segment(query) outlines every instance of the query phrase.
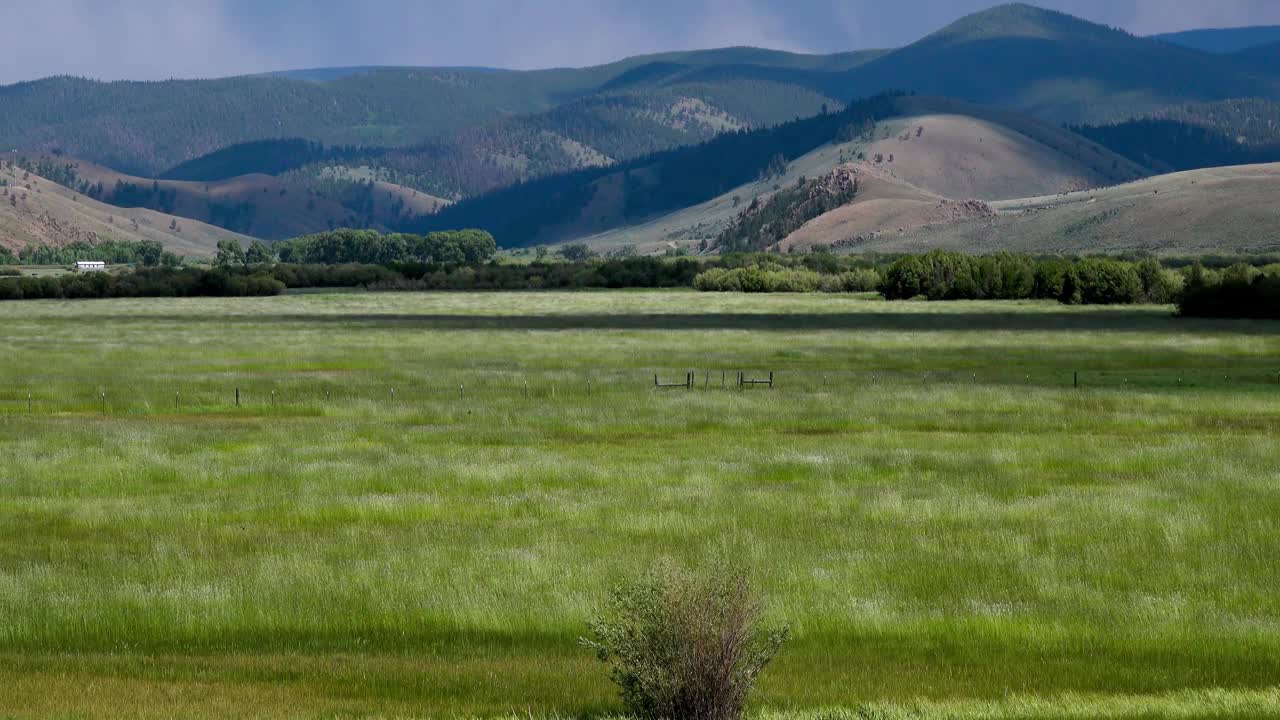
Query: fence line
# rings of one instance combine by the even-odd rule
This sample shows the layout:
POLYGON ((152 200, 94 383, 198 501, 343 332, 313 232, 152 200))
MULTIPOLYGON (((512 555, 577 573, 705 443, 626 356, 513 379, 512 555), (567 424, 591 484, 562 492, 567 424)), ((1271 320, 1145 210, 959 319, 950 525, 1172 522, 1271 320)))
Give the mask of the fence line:
MULTIPOLYGON (((177 412, 216 411, 223 409, 284 409, 340 403, 371 403, 397 406, 425 402, 464 405, 482 399, 506 399, 537 402, 582 397, 598 397, 642 391, 646 383, 637 381, 636 371, 594 372, 585 375, 543 374, 540 381, 504 372, 497 379, 469 373, 470 382, 457 383, 456 395, 449 397, 448 383, 431 382, 429 378, 390 387, 383 383, 367 383, 353 387, 350 383, 306 385, 301 382, 256 383, 248 387, 229 383, 222 392, 210 385, 184 386, 179 390, 159 389, 152 392, 132 384, 126 389, 78 390, 60 395, 55 386, 43 385, 38 388, 0 387, 0 415, 69 413, 111 415, 153 411, 170 406, 177 412)), ((1148 369, 1036 372, 1031 374, 1010 370, 933 370, 875 369, 871 370, 771 371, 757 377, 737 369, 730 385, 728 371, 720 370, 720 384, 714 383, 712 370, 686 371, 681 382, 654 372, 648 390, 741 391, 761 386, 794 394, 830 393, 873 387, 991 386, 996 385, 1071 390, 1134 390, 1138 388, 1180 390, 1228 387, 1280 387, 1280 373, 1256 368, 1240 371, 1209 368, 1193 372, 1180 369, 1148 369)))

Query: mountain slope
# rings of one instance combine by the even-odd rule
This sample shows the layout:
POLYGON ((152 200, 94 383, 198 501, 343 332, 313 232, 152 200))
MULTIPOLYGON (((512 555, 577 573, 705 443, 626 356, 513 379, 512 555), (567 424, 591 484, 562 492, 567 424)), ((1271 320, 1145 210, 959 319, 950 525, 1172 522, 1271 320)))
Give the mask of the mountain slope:
POLYGON ((1280 26, 1249 26, 1251 27, 1201 29, 1150 36, 1157 40, 1205 52, 1220 54, 1229 54, 1264 45, 1280 43, 1280 26))
MULTIPOLYGON (((795 73, 834 73, 854 66, 877 53, 848 53, 830 56, 810 56, 743 48, 637 57, 593 68, 520 71, 456 68, 368 68, 205 80, 105 83, 76 78, 60 77, 0 87, 0 146, 35 152, 62 152, 135 174, 152 175, 230 145, 264 139, 298 137, 331 145, 405 146, 445 137, 464 129, 512 116, 537 114, 589 96, 628 89, 641 92, 654 85, 694 84, 673 77, 645 80, 644 65, 675 65, 683 74, 708 67, 791 70, 795 73), (629 72, 634 78, 615 86, 629 72)), ((782 117, 784 112, 805 112, 803 108, 786 109, 788 98, 729 90, 742 106, 731 110, 753 122, 782 117)), ((710 84, 752 79, 745 69, 710 84)))
POLYGON ((212 182, 153 180, 127 175, 93 163, 63 156, 38 156, 7 154, 0 156, 73 189, 82 195, 119 208, 146 208, 264 239, 281 239, 342 226, 390 229, 436 211, 448 203, 444 200, 400 186, 353 174, 347 169, 332 169, 326 176, 301 182, 293 178, 253 174, 212 182))
POLYGON ((902 49, 806 56, 747 47, 641 56, 591 68, 517 71, 470 68, 337 68, 218 80, 102 83, 61 77, 0 88, 0 147, 64 153, 145 177, 242 142, 295 137, 328 145, 418 149, 396 155, 401 181, 437 195, 462 196, 586 164, 580 158, 621 160, 709 138, 712 133, 737 126, 761 127, 839 107, 851 99, 891 89, 946 96, 1028 112, 1053 123, 1118 121, 1173 105, 1242 97, 1280 98, 1280 73, 1269 63, 1247 57, 1211 54, 1156 39, 1141 38, 1065 15, 1024 5, 1006 5, 973 15, 902 49), (681 115, 715 120, 678 128, 681 115), (708 108, 706 113, 671 112, 690 103, 708 108))
MULTIPOLYGON (((1280 164, 1198 170, 1154 177, 1118 186, 1054 196, 991 203, 998 214, 887 232, 843 245, 857 252, 919 252, 938 247, 976 252, 1003 250, 1037 253, 1076 253, 1142 251, 1169 254, 1277 252, 1280 248, 1280 205, 1273 200, 1280 195, 1280 164)), ((843 236, 809 237, 810 242, 840 242, 843 236)))
POLYGON ((715 237, 737 211, 733 202, 748 204, 804 177, 825 174, 860 155, 885 168, 890 175, 901 172, 901 180, 937 195, 964 191, 963 197, 1004 198, 1118 182, 1145 174, 1147 170, 1071 133, 1016 114, 932 98, 879 96, 850 105, 845 111, 789 123, 776 128, 720 137, 702 146, 673 151, 611 167, 548 178, 459 203, 428 219, 420 229, 475 226, 491 231, 504 246, 526 245, 588 237, 599 246, 632 244, 649 249, 666 242, 699 246, 715 237))
POLYGON ((0 165, 0 231, 0 245, 16 252, 28 246, 62 246, 76 241, 92 243, 110 239, 128 241, 154 240, 162 243, 166 249, 181 255, 200 257, 212 256, 219 240, 234 239, 247 244, 251 238, 205 224, 145 209, 121 209, 98 202, 40 176, 19 169, 4 158, 0 165))

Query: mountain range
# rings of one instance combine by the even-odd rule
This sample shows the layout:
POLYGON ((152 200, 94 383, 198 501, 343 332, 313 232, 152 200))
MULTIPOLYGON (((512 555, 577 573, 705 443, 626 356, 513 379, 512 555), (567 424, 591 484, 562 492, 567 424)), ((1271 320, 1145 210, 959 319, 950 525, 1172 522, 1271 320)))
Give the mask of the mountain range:
MULTIPOLYGON (((765 166, 781 158, 780 178, 808 154, 839 146, 835 159, 852 161, 883 141, 864 132, 915 117, 952 114, 1040 140, 1053 136, 1054 167, 1075 167, 1081 159, 1063 147, 1089 147, 1110 165, 1076 173, 1059 187, 1130 180, 1143 174, 1280 159, 1280 29, 1246 28, 1143 37, 1032 6, 1014 3, 974 14, 903 48, 810 56, 748 47, 640 56, 592 68, 519 71, 484 68, 323 68, 226 79, 106 83, 64 76, 0 87, 0 145, 29 172, 38 169, 90 200, 169 213, 247 235, 276 239, 346 224, 387 230, 428 229, 479 218, 492 227, 501 216, 500 242, 516 246, 593 236, 707 202, 764 178, 765 166), (611 186, 616 205, 590 219, 566 210, 611 186), (905 107, 910 94, 939 108, 947 97, 955 114, 905 107), (678 183, 667 168, 696 166, 716 163, 724 172, 684 172, 678 183), (717 142, 748 149, 749 161, 728 162, 717 142), (539 210, 531 215, 505 203, 518 194, 539 210), (891 109, 867 110, 879 95, 891 109)), ((1024 192, 995 198, 978 182, 971 196, 987 201, 1034 194, 1041 188, 1033 173, 1013 172, 1008 182, 1029 182, 1024 192)), ((973 152, 930 145, 934 165, 973 160, 973 152)), ((954 183, 938 196, 953 197, 967 188, 954 183)))

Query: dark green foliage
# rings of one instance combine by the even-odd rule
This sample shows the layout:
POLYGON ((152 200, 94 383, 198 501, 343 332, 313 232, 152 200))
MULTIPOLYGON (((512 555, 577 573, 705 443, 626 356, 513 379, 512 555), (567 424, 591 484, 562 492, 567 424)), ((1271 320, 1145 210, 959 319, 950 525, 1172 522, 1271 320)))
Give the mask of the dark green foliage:
POLYGON ((1211 167, 1280 162, 1280 140, 1262 144, 1241 143, 1236 133, 1239 127, 1214 128, 1172 119, 1147 118, 1100 126, 1074 126, 1072 130, 1133 161, 1163 172, 1169 172, 1211 167))
MULTIPOLYGON (((1038 287, 1035 264, 1028 257, 1006 253, 999 253, 987 256, 975 256, 936 249, 925 255, 904 257, 892 264, 886 272, 880 289, 887 299, 906 299, 924 297, 933 300, 991 299, 1014 299, 1031 297, 1038 287)), ((1052 285, 1051 270, 1044 277, 1043 284, 1052 285)))
POLYGON ((787 269, 774 265, 754 266, 731 269, 713 268, 697 276, 694 282, 695 289, 702 291, 758 293, 809 293, 818 291, 821 286, 822 275, 809 270, 787 269))
POLYGON ((1065 274, 1060 301, 1065 304, 1128 304, 1140 302, 1145 298, 1142 280, 1133 264, 1117 260, 1097 258, 1087 258, 1073 265, 1065 274))
POLYGON ((857 195, 858 183, 855 177, 838 170, 823 178, 807 181, 802 178, 795 186, 778 191, 762 204, 755 199, 718 238, 714 247, 722 251, 741 252, 766 250, 780 242, 807 222, 853 201, 857 195))
POLYGON ((572 243, 561 246, 559 253, 564 259, 573 262, 578 262, 589 259, 594 256, 594 252, 586 245, 582 243, 572 243))
POLYGON ((1199 264, 1190 270, 1186 286, 1178 303, 1178 311, 1181 316, 1194 317, 1280 319, 1280 267, 1262 273, 1248 266, 1234 266, 1216 278, 1211 278, 1199 264))
POLYGON ((1054 299, 1067 304, 1126 304, 1146 302, 1161 304, 1173 303, 1181 288, 1181 279, 1154 258, 1148 257, 1138 261, 1091 257, 1082 259, 1038 258, 1007 253, 978 256, 935 249, 926 255, 900 257, 885 271, 880 290, 888 300, 921 297, 932 300, 1029 299, 1054 299))
POLYGON ((525 265, 491 263, 477 266, 444 266, 421 263, 402 263, 391 266, 403 276, 384 284, 377 289, 398 290, 559 290, 597 288, 662 288, 691 287, 703 265, 696 260, 687 258, 670 260, 651 257, 595 259, 580 262, 537 262, 525 265))
POLYGON ((286 289, 284 283, 266 274, 185 268, 152 268, 120 273, 99 272, 9 279, 0 279, 0 300, 45 299, 93 299, 138 297, 257 296, 278 295, 286 289))
POLYGON ((664 562, 637 581, 615 589, 601 614, 590 625, 593 637, 582 641, 607 665, 630 715, 643 720, 737 720, 744 713, 746 702, 761 671, 772 661, 789 637, 789 628, 765 628, 761 603, 745 571, 728 561, 718 560, 709 570, 694 573, 664 562))
POLYGON ((441 264, 463 264, 474 265, 489 261, 498 250, 494 238, 485 231, 471 230, 434 232, 424 235, 398 234, 382 234, 369 230, 340 229, 276 243, 273 248, 281 261, 289 263, 314 264, 346 264, 350 263, 385 264, 414 261, 441 264))
POLYGON ((111 264, 127 264, 149 266, 176 266, 182 264, 183 259, 168 251, 157 241, 121 241, 109 240, 94 244, 77 241, 61 247, 47 246, 29 246, 23 249, 16 258, 7 252, 0 254, 0 265, 10 261, 28 265, 70 265, 79 261, 101 261, 111 264))
POLYGON ((158 183, 144 184, 127 183, 118 179, 116 183, 100 200, 119 207, 130 208, 138 207, 151 209, 168 214, 172 214, 175 207, 177 190, 161 188, 158 183))
POLYGON ((244 249, 240 242, 236 240, 220 240, 217 244, 217 249, 215 261, 218 266, 224 268, 241 265, 245 265, 245 256, 244 249))
POLYGON ((336 163, 374 158, 383 150, 376 148, 339 147, 326 148, 323 144, 299 138, 258 140, 229 146, 178 165, 159 175, 160 179, 209 182, 255 173, 275 175, 316 163, 336 163))

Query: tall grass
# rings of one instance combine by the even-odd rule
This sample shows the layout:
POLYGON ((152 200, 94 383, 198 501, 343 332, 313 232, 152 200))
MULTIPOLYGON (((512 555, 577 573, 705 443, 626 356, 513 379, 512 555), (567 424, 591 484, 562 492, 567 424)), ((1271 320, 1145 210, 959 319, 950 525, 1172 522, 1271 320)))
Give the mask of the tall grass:
POLYGON ((806 714, 826 707, 965 708, 956 717, 1079 717, 1084 702, 1123 718, 1173 707, 1274 707, 1280 667, 1280 494, 1280 393, 1276 323, 1176 320, 1168 308, 1070 308, 1034 303, 886 303, 844 298, 607 292, 574 294, 316 295, 273 298, 7 304, 0 318, 0 716, 199 715, 199 697, 244 716, 577 714, 618 710, 606 677, 573 643, 608 586, 663 556, 696 560, 708 546, 731 539, 796 638, 765 678, 757 710, 806 714), (778 388, 739 392, 716 387, 737 370, 778 373, 778 388), (654 392, 653 374, 675 379, 697 369, 697 390, 654 392), (1028 697, 1025 715, 1004 702, 1028 697))

